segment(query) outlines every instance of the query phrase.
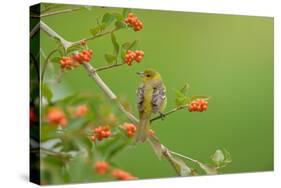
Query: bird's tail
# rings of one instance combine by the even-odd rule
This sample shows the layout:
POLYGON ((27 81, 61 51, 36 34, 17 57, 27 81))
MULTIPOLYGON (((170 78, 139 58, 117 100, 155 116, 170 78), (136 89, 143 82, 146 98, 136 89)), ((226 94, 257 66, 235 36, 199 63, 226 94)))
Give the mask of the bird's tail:
POLYGON ((137 129, 136 138, 136 142, 145 142, 149 135, 148 135, 150 124, 150 118, 144 117, 143 116, 140 120, 139 125, 137 129))

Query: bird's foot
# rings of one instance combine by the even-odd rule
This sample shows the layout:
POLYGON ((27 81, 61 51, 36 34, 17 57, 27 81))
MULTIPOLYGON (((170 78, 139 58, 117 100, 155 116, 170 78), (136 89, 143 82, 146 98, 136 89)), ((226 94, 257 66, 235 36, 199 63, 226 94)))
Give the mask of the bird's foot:
POLYGON ((160 112, 159 112, 161 120, 165 120, 164 119, 166 115, 164 113, 160 112))

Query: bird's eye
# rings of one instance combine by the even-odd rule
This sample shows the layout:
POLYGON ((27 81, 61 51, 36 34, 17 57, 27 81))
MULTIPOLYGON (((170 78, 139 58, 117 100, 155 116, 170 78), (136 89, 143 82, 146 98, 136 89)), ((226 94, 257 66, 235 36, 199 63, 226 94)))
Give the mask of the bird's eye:
POLYGON ((148 75, 147 73, 146 77, 150 77, 149 73, 148 75))

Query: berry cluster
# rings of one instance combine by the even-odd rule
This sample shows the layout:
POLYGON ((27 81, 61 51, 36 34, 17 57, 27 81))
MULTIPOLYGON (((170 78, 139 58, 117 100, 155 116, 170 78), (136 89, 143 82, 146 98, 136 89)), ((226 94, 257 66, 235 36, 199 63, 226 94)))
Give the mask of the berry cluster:
POLYGON ((197 99, 193 101, 189 104, 188 108, 189 112, 194 112, 192 111, 201 112, 206 111, 208 107, 208 102, 206 100, 202 99, 197 99))
POLYGON ((91 140, 95 142, 97 140, 101 141, 102 140, 105 138, 109 138, 107 137, 111 136, 111 132, 109 127, 107 126, 99 126, 101 127, 94 128, 93 131, 93 135, 91 136, 91 140))
POLYGON ((85 62, 90 62, 91 58, 92 58, 93 52, 92 50, 83 50, 82 52, 75 54, 71 56, 66 56, 61 58, 60 63, 62 69, 71 69, 76 67, 85 62))
POLYGON ((65 114, 60 108, 54 107, 50 109, 49 110, 47 116, 48 121, 50 124, 61 125, 62 127, 66 127, 67 123, 67 119, 65 114))
POLYGON ((114 169, 113 171, 112 169, 111 175, 114 177, 119 180, 131 180, 138 179, 129 173, 120 169, 114 169))
POLYGON ((93 168, 97 174, 102 175, 104 175, 110 172, 113 177, 119 180, 130 180, 137 179, 137 177, 135 177, 129 173, 123 170, 119 169, 111 169, 111 166, 105 161, 98 161, 94 164, 93 168))
POLYGON ((103 161, 99 161, 95 163, 94 168, 97 173, 101 175, 103 175, 107 173, 109 168, 109 164, 107 162, 103 161))
POLYGON ((133 124, 128 123, 124 123, 122 126, 122 127, 126 132, 128 137, 133 137, 135 134, 136 130, 136 126, 133 124))
POLYGON ((134 31, 140 31, 143 27, 143 23, 139 20, 137 16, 136 17, 133 13, 129 13, 127 17, 124 21, 125 23, 134 28, 134 31))
POLYGON ((87 105, 80 105, 76 107, 74 114, 76 117, 82 117, 87 114, 89 110, 87 105))
MULTIPOLYGON (((122 126, 122 130, 123 128, 126 132, 128 137, 133 137, 135 134, 137 129, 135 125, 130 123, 124 123, 122 126)), ((151 129, 149 129, 148 134, 150 136, 156 135, 155 134, 155 132, 151 129)))
POLYGON ((144 52, 140 50, 133 51, 129 50, 128 50, 125 56, 125 59, 124 60, 126 64, 131 65, 134 60, 139 63, 143 59, 144 55, 144 52))

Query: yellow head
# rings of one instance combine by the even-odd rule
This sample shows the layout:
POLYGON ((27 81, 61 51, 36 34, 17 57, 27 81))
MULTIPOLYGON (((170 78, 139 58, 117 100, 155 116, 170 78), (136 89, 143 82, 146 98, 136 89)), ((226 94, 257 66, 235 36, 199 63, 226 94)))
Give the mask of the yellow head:
POLYGON ((137 72, 137 73, 141 78, 144 81, 142 82, 157 81, 161 81, 161 75, 156 71, 152 69, 147 69, 143 72, 137 72))

